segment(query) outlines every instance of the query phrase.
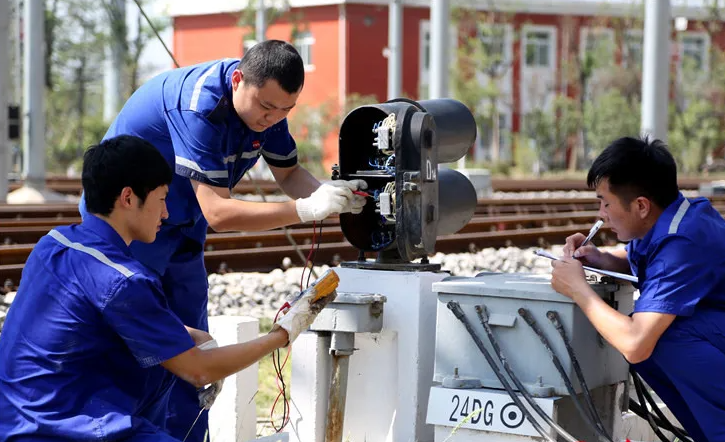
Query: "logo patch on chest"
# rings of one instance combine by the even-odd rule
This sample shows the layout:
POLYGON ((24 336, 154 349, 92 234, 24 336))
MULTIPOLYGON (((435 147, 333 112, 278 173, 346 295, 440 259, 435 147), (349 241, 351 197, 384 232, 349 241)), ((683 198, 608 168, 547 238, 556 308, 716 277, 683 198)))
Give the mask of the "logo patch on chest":
POLYGON ((261 144, 259 140, 254 140, 252 143, 252 148, 255 150, 259 149, 261 146, 261 144))

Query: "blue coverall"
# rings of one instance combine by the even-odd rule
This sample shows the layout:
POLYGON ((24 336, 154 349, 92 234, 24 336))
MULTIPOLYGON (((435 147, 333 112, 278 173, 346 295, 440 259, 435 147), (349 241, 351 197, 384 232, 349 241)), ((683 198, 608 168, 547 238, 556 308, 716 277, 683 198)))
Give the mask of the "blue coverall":
POLYGON ((678 315, 658 341, 651 356, 633 367, 662 399, 696 442, 725 441, 725 221, 705 197, 689 200, 680 195, 677 200, 667 207, 651 230, 640 240, 634 240, 627 246, 628 256, 633 275, 638 275, 640 294, 633 312, 653 312, 678 315))
POLYGON ((117 232, 102 219, 87 214, 81 225, 57 227, 36 244, 25 265, 17 297, 9 311, 0 339, 0 441, 151 441, 175 441, 163 429, 169 393, 176 378, 159 364, 192 348, 195 344, 179 319, 170 309, 157 276, 131 256, 131 252, 117 232))
MULTIPOLYGON (((232 189, 262 155, 269 166, 291 167, 297 164, 296 145, 284 120, 261 133, 251 131, 241 120, 233 108, 231 77, 240 59, 224 59, 169 71, 149 80, 130 97, 105 135, 105 139, 124 134, 135 135, 152 143, 176 171, 167 196, 168 217, 153 244, 131 243, 132 255, 159 274, 171 309, 190 327, 208 331, 207 311, 208 291, 207 276, 203 258, 203 245, 208 227, 195 196, 190 180, 232 189)), ((190 383, 177 382, 169 406, 168 432, 182 440, 200 410, 196 390, 190 383)), ((204 412, 186 441, 201 442, 208 427, 208 412, 204 412)), ((81 202, 81 214, 86 213, 81 202)))

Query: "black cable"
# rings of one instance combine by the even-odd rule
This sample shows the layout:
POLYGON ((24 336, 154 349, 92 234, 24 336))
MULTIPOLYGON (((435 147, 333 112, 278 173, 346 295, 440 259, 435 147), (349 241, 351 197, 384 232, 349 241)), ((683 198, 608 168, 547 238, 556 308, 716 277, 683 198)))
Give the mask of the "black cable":
POLYGON ((478 315, 482 325, 495 352, 501 364, 504 368, 513 382, 532 408, 536 411, 538 415, 544 419, 548 425, 555 429, 559 434, 570 442, 578 442, 578 439, 574 437, 560 426, 541 408, 518 378, 508 363, 508 361, 502 352, 494 336, 488 321, 488 313, 485 306, 475 305, 475 309, 478 315))
MULTIPOLYGON (((137 6, 140 12, 143 16, 161 44, 163 46, 167 53, 174 63, 176 68, 180 68, 180 65, 174 56, 161 37, 159 33, 145 12, 139 1, 140 0, 134 0, 134 2, 137 6)), ((140 28, 137 32, 141 32, 140 28)))
MULTIPOLYGON (((671 442, 661 431, 659 427, 656 423, 654 419, 654 415, 648 412, 646 419, 652 429, 658 437, 662 442, 671 442)), ((644 405, 645 401, 644 392, 643 394, 644 386, 637 379, 633 379, 633 381, 638 398, 640 404, 644 405)))
POLYGON ((519 408, 530 423, 539 434, 549 442, 556 442, 541 426, 534 418, 529 411, 521 401, 505 377, 496 364, 493 358, 485 347, 480 338, 465 315, 458 302, 454 301, 448 301, 447 306, 458 320, 462 322, 472 339, 483 355, 499 380, 513 401, 519 408))
POLYGON ((673 425, 664 414, 656 403, 656 402, 645 387, 644 382, 637 372, 632 368, 630 366, 630 372, 634 382, 638 382, 642 387, 642 391, 645 398, 653 409, 656 416, 666 424, 662 427, 666 430, 671 432, 676 435, 679 439, 686 440, 692 439, 691 438, 688 433, 684 430, 678 428, 673 425))
POLYGON ((611 437, 604 431, 603 431, 594 423, 593 418, 583 407, 577 396, 577 394, 560 360, 554 352, 548 340, 539 327, 530 312, 524 308, 519 308, 518 313, 526 322, 539 338, 549 354, 559 374, 563 381, 575 407, 584 420, 595 432, 599 437, 607 442, 613 442, 611 437))
MULTIPOLYGON (((659 418, 651 413, 647 407, 641 405, 636 401, 630 397, 629 402, 629 410, 635 413, 636 415, 645 420, 649 419, 648 415, 652 416, 655 423, 661 428, 665 429, 674 433, 674 432, 668 429, 668 425, 673 425, 668 421, 663 421, 659 418)), ((692 440, 684 429, 677 427, 672 426, 672 429, 685 437, 677 436, 678 439, 684 442, 688 442, 692 440)))
POLYGON ((556 311, 548 311, 546 315, 559 333, 563 340, 578 381, 585 397, 585 402, 598 427, 606 433, 606 429, 594 404, 594 402, 589 389, 586 383, 584 375, 574 351, 558 314, 556 311))

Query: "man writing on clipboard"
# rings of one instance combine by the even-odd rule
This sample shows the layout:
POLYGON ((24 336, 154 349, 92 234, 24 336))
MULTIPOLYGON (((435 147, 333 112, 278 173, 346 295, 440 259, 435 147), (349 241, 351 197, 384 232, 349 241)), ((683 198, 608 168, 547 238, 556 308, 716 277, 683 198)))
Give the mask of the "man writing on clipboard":
POLYGON ((629 242, 625 248, 612 252, 602 252, 591 244, 582 245, 586 236, 580 233, 567 238, 562 259, 553 261, 552 287, 558 292, 574 300, 600 334, 630 362, 633 368, 656 392, 695 441, 723 441, 725 437, 725 222, 706 198, 687 199, 678 190, 675 160, 661 140, 619 138, 608 146, 594 162, 587 175, 588 186, 595 189, 600 202, 600 215, 620 241, 629 242), (623 315, 606 304, 589 286, 585 278, 583 265, 635 275, 640 293, 631 316, 623 315))

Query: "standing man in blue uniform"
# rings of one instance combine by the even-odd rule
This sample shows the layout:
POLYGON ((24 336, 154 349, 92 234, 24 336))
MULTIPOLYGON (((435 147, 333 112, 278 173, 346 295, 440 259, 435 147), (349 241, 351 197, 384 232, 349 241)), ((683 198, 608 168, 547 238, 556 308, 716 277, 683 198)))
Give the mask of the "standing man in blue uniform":
MULTIPOLYGON (((148 244, 135 243, 130 247, 133 255, 160 275, 171 307, 187 326, 207 331, 207 277, 203 257, 203 246, 208 226, 217 231, 261 231, 297 223, 323 219, 334 213, 361 211, 366 199, 351 192, 367 185, 362 181, 337 181, 321 185, 311 174, 298 165, 296 145, 288 130, 286 117, 296 103, 304 83, 304 63, 292 45, 281 41, 270 40, 259 43, 247 51, 242 59, 225 59, 169 71, 149 80, 131 96, 109 129, 106 138, 128 133, 140 137, 155 145, 175 171, 167 199, 169 216, 164 222, 155 242, 148 244), (248 202, 230 198, 232 189, 259 158, 263 157, 281 188, 293 201, 268 203, 248 202)), ((174 436, 182 439, 199 410, 196 390, 187 384, 179 383, 171 398, 168 427, 174 436)), ((187 440, 191 442, 201 442, 208 426, 205 412, 187 440)))
POLYGON ((587 181, 601 201, 600 215, 620 240, 629 242, 625 249, 611 253, 602 252, 592 245, 580 246, 585 237, 580 233, 567 238, 562 261, 553 261, 552 287, 576 302, 602 336, 622 354, 665 403, 696 442, 725 441, 725 221, 706 198, 687 199, 678 191, 675 161, 663 142, 621 137, 605 149, 589 170, 587 181), (640 294, 631 317, 618 313, 595 294, 585 279, 582 264, 637 275, 640 294))
POLYGON ((210 343, 211 337, 206 332, 185 326, 170 309, 157 274, 132 257, 129 245, 132 241, 153 242, 167 214, 165 199, 173 176, 170 167, 154 146, 137 137, 121 136, 106 141, 88 150, 84 157, 82 181, 87 212, 81 225, 58 227, 42 238, 34 248, 25 265, 17 298, 10 309, 0 339, 0 441, 80 441, 179 442, 164 431, 169 393, 174 381, 199 387, 219 380, 247 367, 275 349, 286 345, 311 324, 319 309, 334 297, 329 296, 310 306, 308 293, 281 318, 269 334, 245 343, 203 350, 197 345, 210 343))

